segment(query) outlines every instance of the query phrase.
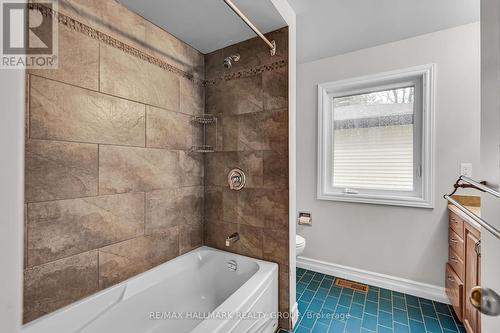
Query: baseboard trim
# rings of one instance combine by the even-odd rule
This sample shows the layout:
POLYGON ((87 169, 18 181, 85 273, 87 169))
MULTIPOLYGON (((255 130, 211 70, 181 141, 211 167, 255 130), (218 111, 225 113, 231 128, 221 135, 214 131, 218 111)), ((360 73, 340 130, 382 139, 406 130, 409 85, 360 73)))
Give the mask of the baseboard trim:
POLYGON ((375 286, 411 295, 449 304, 449 301, 445 292, 445 288, 437 286, 392 276, 350 267, 309 258, 303 257, 298 257, 296 263, 297 267, 314 271, 375 286))
POLYGON ((294 329, 297 323, 299 318, 298 308, 298 304, 296 301, 292 309, 291 314, 291 326, 292 330, 294 329))

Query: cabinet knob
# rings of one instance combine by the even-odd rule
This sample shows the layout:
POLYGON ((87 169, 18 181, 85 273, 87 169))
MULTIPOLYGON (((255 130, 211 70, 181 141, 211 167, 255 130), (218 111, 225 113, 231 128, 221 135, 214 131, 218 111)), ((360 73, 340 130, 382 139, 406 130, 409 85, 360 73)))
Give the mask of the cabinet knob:
POLYGON ((500 296, 494 291, 488 288, 482 288, 478 286, 471 289, 470 295, 469 299, 471 304, 478 310, 482 313, 489 316, 500 316, 500 296))

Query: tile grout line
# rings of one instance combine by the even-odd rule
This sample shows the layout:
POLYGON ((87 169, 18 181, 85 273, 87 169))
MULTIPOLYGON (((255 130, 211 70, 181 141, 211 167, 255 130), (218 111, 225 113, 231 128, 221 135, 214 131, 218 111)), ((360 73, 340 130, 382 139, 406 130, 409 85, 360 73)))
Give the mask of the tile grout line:
POLYGON ((404 296, 403 299, 405 303, 406 312, 407 320, 407 325, 411 333, 410 318, 406 302, 406 298, 404 296))
POLYGON ((147 194, 148 193, 144 192, 144 205, 143 222, 143 234, 146 235, 146 230, 147 212, 147 194))
MULTIPOLYGON (((308 312, 310 306, 315 297, 318 292, 318 290, 316 290, 315 292, 314 290, 314 295, 312 297, 311 301, 309 303, 305 312, 308 312)), ((316 324, 318 320, 318 319, 315 315, 314 318, 314 323, 312 325, 311 330, 313 329, 316 324)), ((309 282, 310 284, 313 281, 314 277, 315 273, 309 282)), ((305 290, 309 290, 307 288, 307 286, 305 290)), ((312 291, 311 289, 310 291, 312 291)), ((319 287, 318 288, 319 290, 319 287)))
POLYGON ((24 274, 24 269, 25 271, 28 267, 29 258, 28 255, 28 248, 29 230, 28 226, 29 222, 29 214, 28 216, 29 207, 27 203, 26 204, 24 212, 26 216, 25 217, 25 226, 24 224, 26 240, 25 241, 25 245, 23 242, 23 250, 27 252, 26 253, 24 257, 25 261, 23 267, 23 276, 24 274))
MULTIPOLYGON (((328 290, 327 295, 325 299, 325 303, 326 302, 326 298, 330 297, 329 296, 329 294, 331 290, 335 284, 336 279, 334 278, 333 277, 332 284, 331 283, 330 288, 328 290)), ((330 318, 327 329, 327 331, 330 331, 330 328, 333 324, 333 318, 330 318)), ((324 307, 324 304, 323 305, 324 307)), ((335 315, 335 312, 334 313, 335 315)))
POLYGON ((100 196, 101 189, 100 178, 101 169, 100 160, 100 144, 98 144, 97 147, 97 197, 100 196))
POLYGON ((97 282, 98 290, 102 289, 101 288, 100 281, 100 248, 96 249, 97 255, 97 282))
MULTIPOLYGON (((25 87, 26 95, 25 105, 27 114, 25 114, 25 130, 26 132, 24 136, 25 140, 24 146, 24 150, 26 150, 26 142, 30 139, 31 119, 31 77, 29 73, 26 73, 27 86, 25 87)), ((30 204, 26 200, 26 193, 23 199, 25 205, 24 210, 25 217, 24 230, 24 234, 26 238, 23 244, 23 249, 26 253, 23 257, 23 261, 25 261, 23 264, 23 275, 24 277, 24 272, 28 267, 29 258, 28 251, 29 227, 28 229, 29 222, 29 218, 28 213, 30 204)), ((26 151, 24 153, 24 162, 26 165, 26 151)))
POLYGON ((97 86, 99 93, 101 90, 101 55, 101 44, 99 41, 98 46, 98 78, 97 76, 98 82, 98 88, 97 86))
MULTIPOLYGON (((323 299, 321 306, 319 310, 320 312, 319 311, 320 318, 317 317, 314 326, 313 324, 313 329, 318 322, 321 317, 321 311, 324 305, 324 301, 323 299)), ((321 284, 325 277, 324 274, 322 278, 319 282, 318 280, 318 287, 315 293, 315 297, 318 293, 320 288, 321 288, 321 284)), ((325 298, 326 300, 326 297, 325 298)))
MULTIPOLYGON (((375 331, 372 332, 377 332, 378 328, 378 315, 376 318, 375 331)), ((369 289, 366 295, 365 302, 365 310, 366 308, 366 304, 367 304, 369 300, 368 299, 368 295, 369 289)), ((364 311, 364 316, 366 315, 370 315, 370 314, 364 311)), ((367 328, 365 329, 371 331, 373 331, 367 328)))
MULTIPOLYGON (((313 301, 316 297, 314 296, 318 295, 319 290, 322 280, 323 282, 324 276, 325 275, 323 275, 322 279, 318 281, 316 281, 318 283, 318 287, 315 292, 313 297, 313 301)), ((319 317, 318 319, 316 315, 316 318, 312 328, 313 329, 316 324, 317 322, 318 324, 319 317)), ((316 280, 313 280, 311 281, 315 281, 316 280)), ((321 312, 321 307, 320 310, 321 312)))
MULTIPOLYGON (((147 106, 154 107, 163 110, 176 113, 182 114, 188 116, 193 116, 194 114, 183 113, 178 110, 174 110, 166 107, 152 104, 142 101, 135 100, 127 97, 117 95, 107 92, 93 89, 86 87, 80 86, 74 83, 63 81, 59 79, 46 77, 39 74, 30 73, 29 75, 37 78, 50 81, 69 86, 75 88, 110 97, 137 104, 143 104, 147 106)), ((284 111, 285 107, 280 109, 275 109, 278 111, 283 109, 284 111)), ((273 110, 268 110, 271 111, 273 110)), ((263 111, 258 111, 261 112, 263 111)))
POLYGON ((26 107, 28 108, 27 113, 28 111, 27 118, 27 133, 25 133, 25 138, 30 139, 31 139, 31 116, 32 118, 31 107, 32 102, 31 97, 31 89, 32 91, 31 84, 32 86, 31 74, 27 74, 28 85, 27 90, 27 98, 28 98, 26 107))
MULTIPOLYGON (((336 317, 337 313, 337 307, 339 306, 340 296, 342 292, 342 290, 341 290, 335 306, 335 309, 333 309, 334 313, 334 317, 336 317)), ((334 325, 334 321, 338 319, 332 319, 330 326, 334 325)), ((335 284, 337 282, 337 278, 335 276, 334 281, 335 284)), ((332 287, 333 289, 333 284, 332 287)), ((345 331, 345 326, 344 329, 345 331)))
POLYGON ((427 333, 427 327, 425 322, 424 317, 420 304, 420 301, 419 303, 419 307, 417 308, 422 318, 422 322, 425 330, 427 333))
MULTIPOLYGON (((40 264, 27 267, 25 268, 28 269, 32 269, 40 267, 49 264, 53 263, 73 257, 89 253, 93 251, 99 251, 106 247, 129 241, 140 237, 141 237, 145 236, 140 234, 139 235, 135 235, 128 238, 117 241, 107 244, 103 245, 99 247, 90 249, 80 252, 69 255, 46 262, 44 262, 40 264)), ((165 232, 162 233, 166 233, 166 230, 165 232)))
MULTIPOLYGON (((164 147, 154 147, 148 146, 148 147, 132 145, 121 144, 111 143, 95 142, 81 141, 75 141, 60 139, 55 139, 47 138, 49 139, 39 138, 29 138, 29 141, 59 142, 64 143, 69 143, 89 145, 98 145, 116 147, 124 148, 143 149, 158 150, 165 151, 178 152, 190 153, 190 149, 184 149, 164 147)), ((247 154, 256 153, 263 153, 267 152, 280 153, 275 150, 271 149, 260 149, 256 150, 237 150, 219 151, 211 153, 212 154, 237 153, 249 153, 247 154)), ((221 185, 210 185, 213 186, 223 186, 221 185)))
POLYGON ((377 301, 377 331, 379 326, 386 327, 379 323, 380 317, 380 311, 381 313, 380 304, 381 296, 380 287, 379 289, 377 301))
POLYGON ((396 328, 396 323, 393 308, 392 295, 392 290, 387 289, 390 293, 390 298, 387 300, 391 302, 391 312, 388 314, 390 314, 392 319, 391 328, 394 331, 396 328))
POLYGON ((126 192, 114 193, 104 194, 97 196, 89 196, 81 197, 67 198, 48 200, 41 201, 25 202, 26 205, 40 204, 56 202, 62 201, 77 200, 83 200, 95 198, 100 197, 117 196, 126 195, 135 195, 143 193, 149 193, 159 191, 164 191, 182 189, 202 187, 201 185, 189 185, 185 186, 165 188, 154 189, 147 191, 142 190, 140 191, 136 191, 126 192))
POLYGON ((441 331, 445 332, 444 331, 444 329, 441 323, 441 321, 439 317, 439 315, 436 308, 435 303, 436 302, 432 301, 432 306, 436 314, 436 319, 438 322, 441 329, 441 331))
MULTIPOLYGON (((406 328, 410 333, 410 322, 413 321, 421 325, 425 332, 429 332, 426 322, 426 318, 437 320, 441 333, 444 333, 444 329, 441 323, 439 316, 443 316, 447 318, 452 317, 451 321, 454 326, 450 332, 461 332, 461 326, 457 321, 454 315, 453 309, 449 305, 445 304, 447 312, 437 311, 436 307, 439 302, 428 300, 430 304, 423 303, 419 297, 416 297, 416 305, 408 303, 409 294, 395 295, 389 289, 391 297, 386 300, 391 301, 392 309, 395 309, 406 312, 407 318, 407 325, 394 321, 394 315, 392 314, 392 330, 394 331, 397 324, 406 328), (424 315, 422 305, 430 305, 436 317, 424 315), (409 312, 411 308, 417 309, 421 316, 421 320, 410 317, 409 312), (401 298, 404 303, 404 310, 394 306, 393 298, 401 298)), ((321 283, 326 280, 327 276, 330 276, 333 280, 322 303, 320 311, 323 313, 324 308, 326 300, 335 284, 337 277, 324 274, 320 281, 314 281, 319 284, 308 304, 308 311, 311 304, 316 298, 321 287, 321 283)), ((363 328, 361 329, 371 332, 378 332, 380 328, 385 328, 390 330, 391 328, 380 324, 380 313, 388 313, 387 311, 379 309, 382 298, 381 288, 378 288, 377 307, 377 325, 374 331, 363 328)), ((298 296, 299 301, 303 294, 306 290, 313 291, 307 288, 309 284, 313 281, 314 276, 314 272, 305 270, 308 272, 313 272, 313 275, 307 284, 301 279, 305 276, 305 272, 299 277, 297 281, 305 285, 304 290, 298 296)), ((358 303, 354 301, 354 293, 357 291, 353 291, 353 295, 351 295, 351 302, 349 308, 349 314, 352 309, 353 305, 358 303)), ((314 330, 318 322, 316 319, 311 329, 304 327, 307 331, 314 330)), ((331 330, 334 320, 330 320, 327 330, 331 330)), ((339 296, 343 296, 345 288, 342 288, 339 296)), ((368 293, 364 301, 365 307, 368 301, 368 293)), ((337 302, 336 307, 336 313, 341 305, 337 302)), ((347 325, 348 319, 344 323, 344 329, 347 329, 347 325)), ((363 321, 366 313, 363 310, 363 321)), ((297 329, 301 326, 298 322, 297 329)), ((352 317, 357 319, 357 317, 352 317)))
POLYGON ((149 148, 148 146, 147 133, 147 129, 148 111, 147 107, 144 103, 143 107, 144 105, 144 148, 149 148))

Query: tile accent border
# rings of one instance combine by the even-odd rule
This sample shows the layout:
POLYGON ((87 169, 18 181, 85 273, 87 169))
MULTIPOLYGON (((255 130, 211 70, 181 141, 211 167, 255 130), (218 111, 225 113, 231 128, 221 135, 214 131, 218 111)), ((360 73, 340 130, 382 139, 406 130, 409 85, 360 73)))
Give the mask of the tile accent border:
POLYGON ((378 273, 355 268, 313 259, 299 256, 296 263, 298 268, 302 268, 334 276, 345 279, 352 280, 362 283, 392 290, 399 292, 432 300, 447 304, 450 304, 443 287, 423 283, 402 278, 378 273))
POLYGON ((75 31, 85 34, 90 37, 122 51, 128 54, 150 63, 168 71, 193 81, 203 83, 202 80, 195 79, 193 75, 186 72, 166 62, 152 56, 144 52, 102 32, 68 16, 38 3, 29 3, 27 8, 34 10, 39 10, 43 16, 55 19, 61 24, 75 31))
POLYGON ((223 81, 229 81, 235 79, 244 78, 254 76, 262 73, 267 72, 275 71, 288 66, 288 60, 280 60, 270 64, 266 64, 254 67, 249 69, 236 72, 224 75, 214 79, 204 81, 204 85, 214 85, 219 83, 223 81))
POLYGON ((28 8, 32 10, 38 10, 43 16, 55 19, 61 24, 75 31, 82 33, 107 45, 113 47, 142 60, 182 77, 201 85, 216 84, 225 81, 257 75, 261 73, 280 69, 288 65, 288 60, 282 60, 233 73, 227 74, 211 80, 201 80, 196 78, 191 74, 180 69, 164 61, 159 59, 102 32, 68 16, 43 5, 39 3, 28 3, 28 8))

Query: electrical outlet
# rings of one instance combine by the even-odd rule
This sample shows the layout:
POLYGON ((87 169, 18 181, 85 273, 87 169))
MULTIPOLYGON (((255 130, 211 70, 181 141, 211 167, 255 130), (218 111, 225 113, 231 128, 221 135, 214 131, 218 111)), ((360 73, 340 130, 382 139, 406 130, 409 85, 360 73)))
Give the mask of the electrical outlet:
POLYGON ((460 170, 460 175, 462 175, 471 178, 472 176, 472 163, 461 163, 460 170))

